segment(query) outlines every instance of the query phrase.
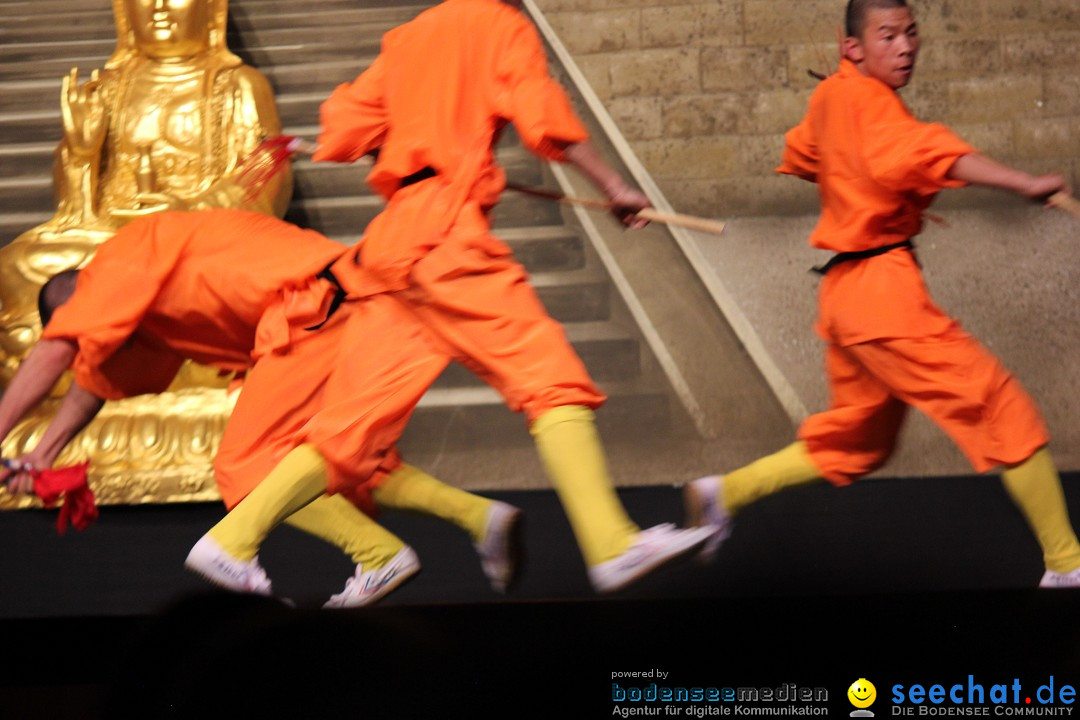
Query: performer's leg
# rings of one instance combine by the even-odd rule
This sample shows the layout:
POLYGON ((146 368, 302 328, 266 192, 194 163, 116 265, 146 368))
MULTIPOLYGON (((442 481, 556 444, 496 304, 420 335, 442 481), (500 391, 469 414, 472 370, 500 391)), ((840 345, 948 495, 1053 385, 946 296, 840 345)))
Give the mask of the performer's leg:
POLYGON ((323 540, 340 548, 357 564, 363 564, 365 571, 383 568, 405 547, 405 543, 370 518, 345 498, 338 495, 329 496, 323 495, 285 519, 285 523, 323 540))
POLYGON ((593 566, 618 556, 628 548, 639 531, 622 508, 608 474, 606 461, 593 422, 592 408, 599 406, 605 399, 570 346, 560 325, 550 318, 529 284, 523 268, 507 253, 499 255, 500 241, 480 234, 455 246, 444 246, 417 265, 412 276, 417 287, 405 294, 418 318, 436 334, 456 358, 501 392, 511 410, 526 412, 542 460, 566 510, 586 564, 593 566), (466 275, 455 270, 464 266, 474 271, 466 275))
POLYGON ((260 483, 215 526, 207 533, 233 558, 243 561, 254 560, 260 546, 270 531, 286 518, 325 493, 327 478, 324 460, 311 445, 301 445, 286 455, 268 476, 260 483))
POLYGON ((699 546, 711 534, 710 530, 678 531, 666 525, 639 532, 617 499, 590 413, 606 399, 590 379, 581 360, 572 349, 561 326, 549 316, 528 281, 526 272, 512 257, 506 245, 486 234, 486 227, 476 227, 474 233, 457 234, 415 265, 412 274, 413 287, 401 294, 418 318, 435 333, 451 355, 501 392, 511 410, 525 412, 543 460, 575 531, 594 588, 602 592, 617 590, 655 568, 699 546))
POLYGON ((744 507, 763 497, 783 490, 823 479, 821 471, 810 457, 805 442, 798 441, 781 450, 725 475, 723 480, 720 500, 731 514, 735 514, 744 507))
POLYGON ((1027 519, 1042 548, 1049 576, 1057 574, 1063 582, 1051 584, 1080 584, 1080 554, 1080 547, 1070 524, 1057 472, 1045 447, 1050 438, 1037 407, 1020 384, 995 357, 966 332, 956 329, 933 338, 920 340, 892 340, 857 349, 861 361, 889 383, 896 395, 925 413, 955 441, 978 472, 1004 465, 1003 483, 1027 519))
POLYGON ((1002 474, 1003 483, 1012 498, 1025 516, 1043 551, 1045 565, 1048 570, 1061 574, 1069 573, 1080 568, 1080 547, 1070 522, 1058 473, 1048 449, 1042 448, 1020 464, 1004 470, 1002 474))
POLYGON ((185 562, 185 566, 212 582, 230 590, 270 595, 271 585, 257 559, 259 547, 269 532, 284 519, 325 493, 327 476, 322 458, 311 446, 301 445, 284 457, 274 470, 216 525, 194 545, 185 562))
POLYGON ((567 515, 586 563, 594 566, 619 556, 630 546, 639 530, 627 515, 615 492, 608 473, 606 461, 594 424, 592 410, 579 406, 563 406, 551 410, 539 417, 530 427, 545 467, 567 515))
POLYGON ((452 523, 468 533, 479 556, 484 574, 497 592, 506 592, 516 579, 523 553, 521 530, 522 513, 519 509, 507 503, 487 499, 445 484, 419 469, 401 462, 372 490, 372 497, 379 506, 395 509, 429 514, 452 523))
POLYGON ((708 476, 689 483, 683 492, 690 523, 697 525, 712 525, 718 532, 705 548, 704 557, 712 558, 731 531, 731 521, 734 515, 746 506, 764 497, 785 489, 824 479, 836 485, 845 485, 881 466, 893 451, 896 438, 905 415, 905 405, 890 394, 889 390, 864 369, 844 348, 830 346, 825 356, 831 395, 831 408, 807 419, 800 428, 798 441, 775 453, 722 476, 708 476))
POLYGON ((247 375, 227 424, 214 460, 215 481, 227 508, 233 508, 278 465, 286 455, 302 442, 301 433, 311 419, 327 402, 326 385, 333 370, 339 363, 338 351, 342 346, 349 318, 355 311, 354 303, 347 303, 317 332, 300 331, 288 352, 269 352, 260 357, 247 375))
POLYGON ((372 493, 377 504, 382 507, 430 514, 453 524, 465 531, 475 543, 484 539, 489 511, 493 501, 445 484, 415 467, 403 463, 388 475, 372 493))

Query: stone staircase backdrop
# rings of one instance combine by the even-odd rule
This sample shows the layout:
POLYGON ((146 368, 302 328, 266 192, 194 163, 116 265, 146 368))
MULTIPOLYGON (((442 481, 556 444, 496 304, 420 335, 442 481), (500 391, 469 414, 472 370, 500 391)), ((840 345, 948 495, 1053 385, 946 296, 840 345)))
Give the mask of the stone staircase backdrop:
MULTIPOLYGON (((725 382, 742 403, 719 434, 736 433, 735 454, 723 452, 715 437, 705 438, 689 418, 573 215, 551 202, 508 192, 494 214, 494 228, 525 266, 550 313, 561 322, 594 377, 611 398, 597 416, 620 485, 678 481, 775 447, 791 430, 759 376, 731 338, 726 339, 734 355, 717 364, 716 374, 737 372, 725 382)), ((115 46, 115 27, 109 0, 1 0, 0 19, 0 239, 5 242, 53 216, 52 155, 61 134, 59 96, 62 76, 74 65, 83 77, 102 65, 115 46)), ((236 0, 230 1, 228 47, 268 77, 275 91, 284 132, 314 139, 318 132, 318 106, 337 84, 352 80, 375 57, 382 33, 436 3, 396 2, 389 0, 314 0, 301 4, 279 0, 236 0)), ((457 484, 474 488, 543 486, 544 480, 523 420, 507 411, 496 394, 461 367, 451 365, 422 401, 402 445, 409 460, 457 484)), ((314 164, 302 159, 294 164, 295 193, 285 218, 351 245, 382 205, 363 183, 369 165, 314 164)), ((511 182, 554 186, 549 171, 521 146, 513 132, 507 132, 496 153, 511 182)), ((712 353, 706 337, 686 338, 688 349, 700 341, 702 353, 712 353)), ((691 288, 661 288, 665 294, 691 288)))

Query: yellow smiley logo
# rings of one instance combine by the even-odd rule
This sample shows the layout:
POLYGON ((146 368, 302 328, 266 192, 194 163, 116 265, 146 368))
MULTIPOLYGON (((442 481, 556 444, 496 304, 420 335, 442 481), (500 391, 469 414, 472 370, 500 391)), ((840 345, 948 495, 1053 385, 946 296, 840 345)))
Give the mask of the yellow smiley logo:
POLYGON ((849 687, 847 694, 849 700, 854 707, 862 709, 868 707, 873 704, 876 698, 876 689, 874 685, 864 678, 860 678, 849 687))

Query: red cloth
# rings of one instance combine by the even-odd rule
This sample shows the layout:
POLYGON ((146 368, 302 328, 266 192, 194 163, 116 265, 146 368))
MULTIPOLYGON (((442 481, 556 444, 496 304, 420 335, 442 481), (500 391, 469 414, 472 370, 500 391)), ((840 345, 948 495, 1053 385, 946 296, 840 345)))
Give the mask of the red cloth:
POLYGON ((63 500, 57 519, 57 531, 61 536, 65 533, 69 523, 78 530, 83 530, 98 518, 99 513, 93 493, 88 484, 87 473, 89 462, 69 467, 33 472, 35 494, 39 497, 46 508, 55 506, 63 494, 63 500))

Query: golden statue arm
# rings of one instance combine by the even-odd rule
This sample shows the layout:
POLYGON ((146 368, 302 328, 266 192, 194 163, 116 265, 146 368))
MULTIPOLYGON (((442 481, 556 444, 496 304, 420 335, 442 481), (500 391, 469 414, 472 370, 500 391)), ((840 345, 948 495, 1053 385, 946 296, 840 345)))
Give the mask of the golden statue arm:
POLYGON ((98 225, 97 200, 102 149, 107 131, 106 112, 100 90, 99 72, 95 70, 88 81, 79 86, 77 67, 62 79, 61 110, 64 135, 58 147, 54 174, 59 202, 56 221, 61 227, 85 227, 98 225))

